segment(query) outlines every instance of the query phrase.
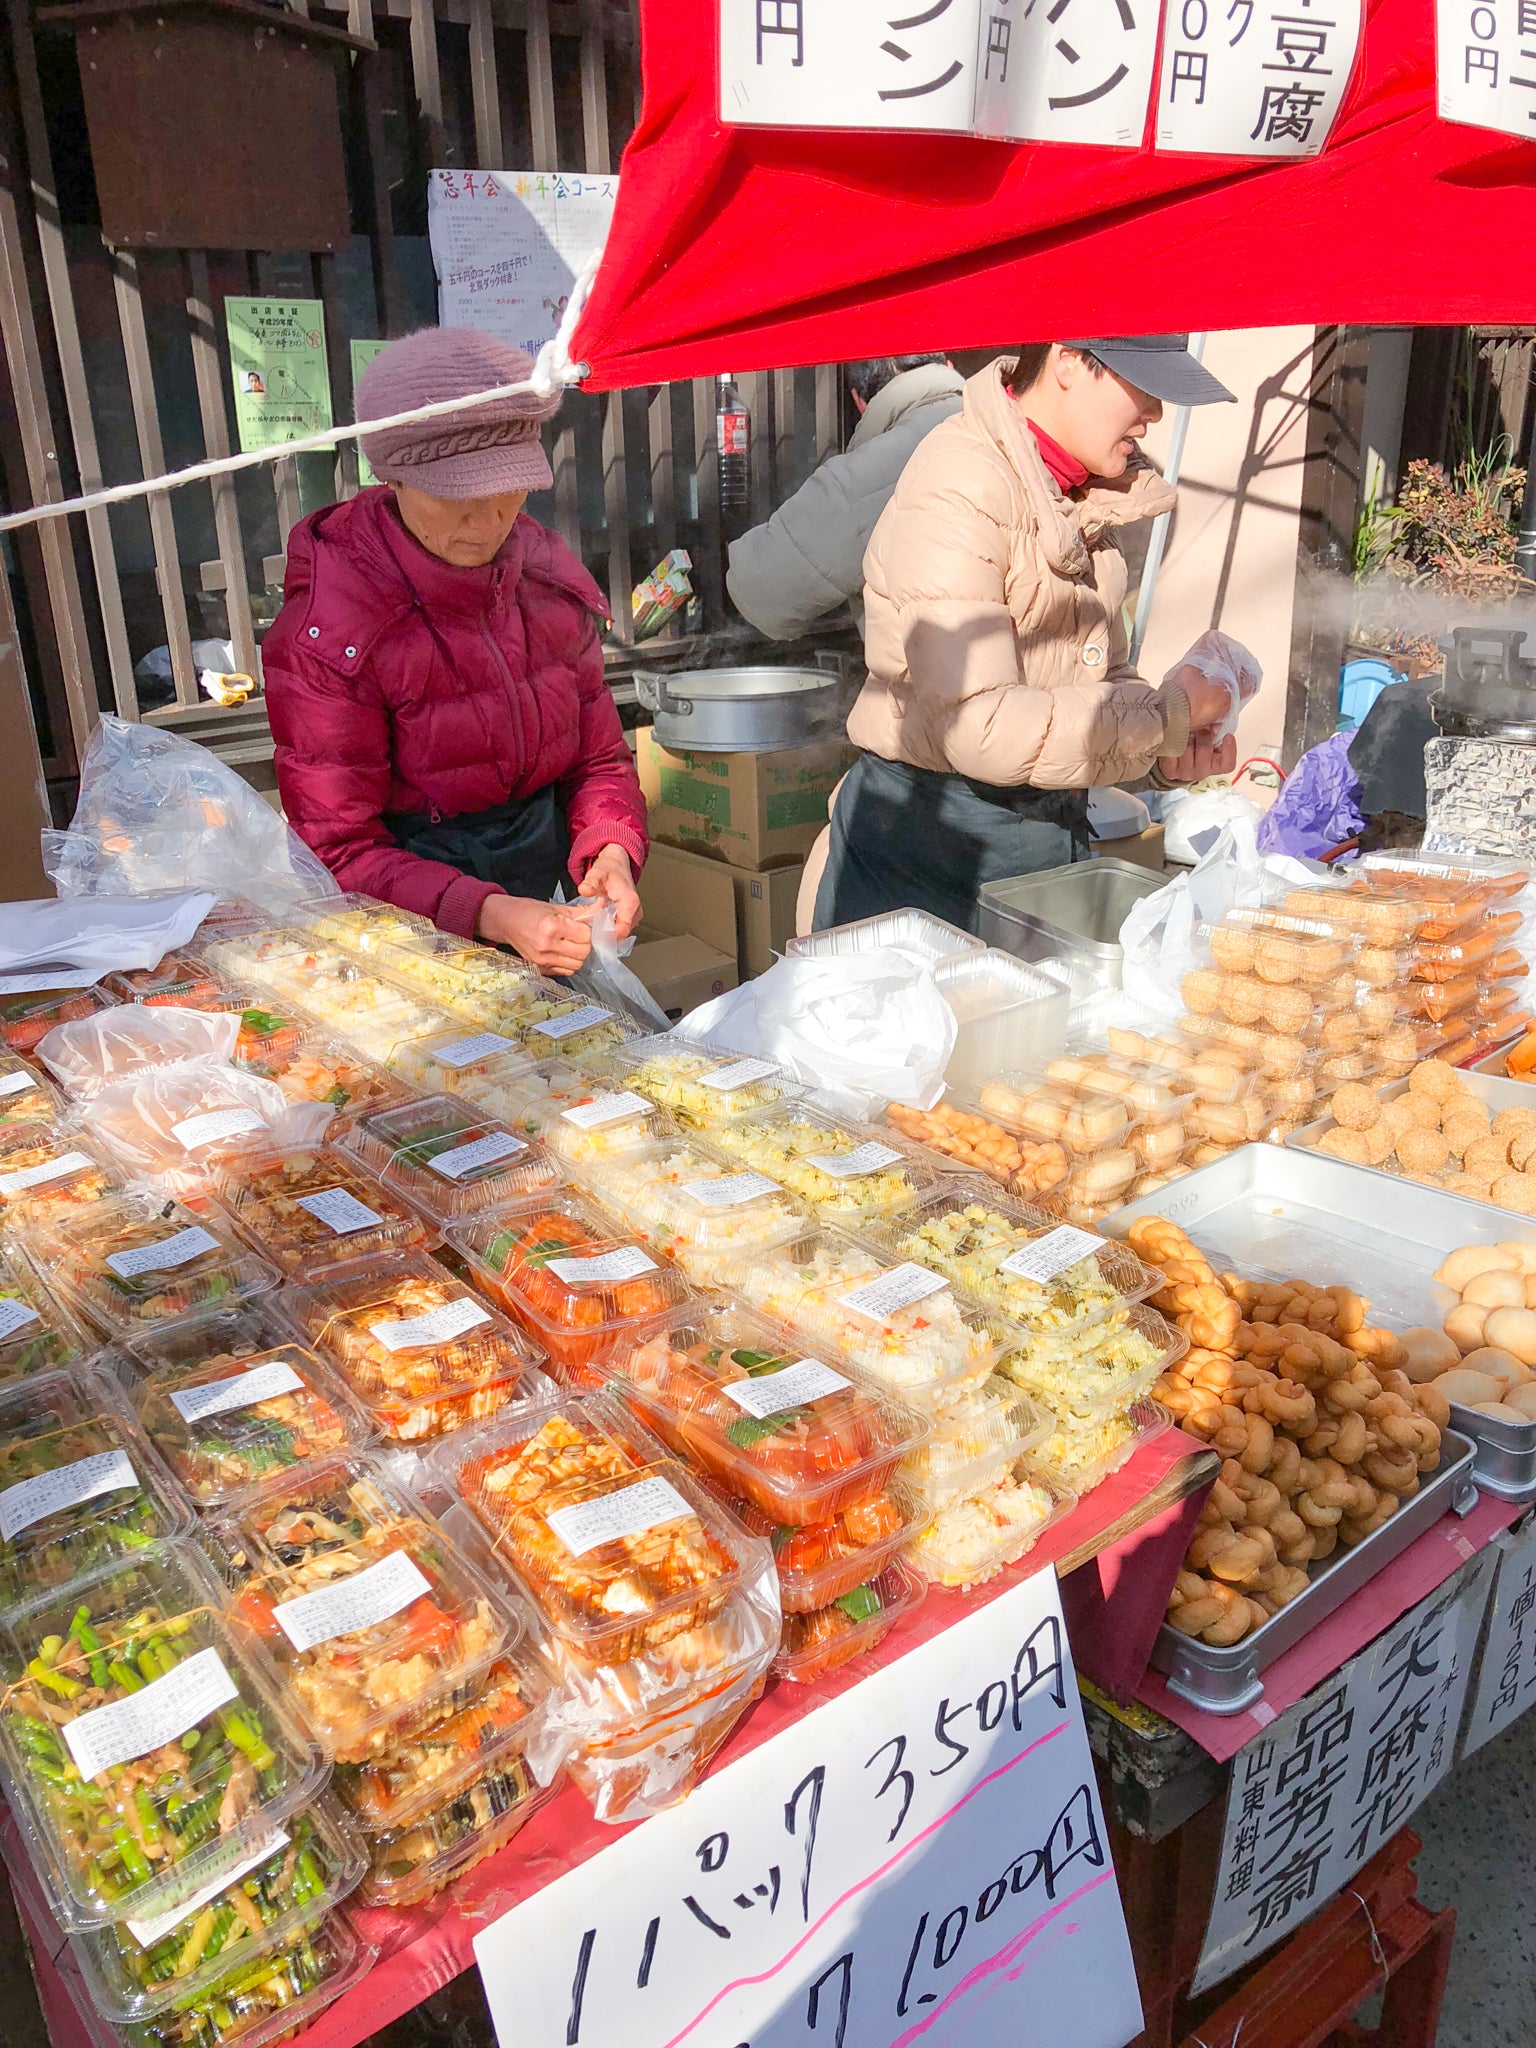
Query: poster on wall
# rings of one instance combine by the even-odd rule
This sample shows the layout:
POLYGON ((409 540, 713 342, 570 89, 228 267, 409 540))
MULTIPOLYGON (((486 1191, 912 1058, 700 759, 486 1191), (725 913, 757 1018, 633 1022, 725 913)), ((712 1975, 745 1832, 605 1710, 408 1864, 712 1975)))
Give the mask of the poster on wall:
POLYGON ((247 452, 276 448, 331 427, 334 422, 326 351, 323 307, 320 300, 228 297, 224 302, 240 450, 247 452))
MULTIPOLYGON (((350 340, 350 357, 353 399, 353 418, 356 418, 356 397, 359 380, 365 368, 388 344, 386 340, 373 338, 350 340)), ((378 481, 359 443, 358 456, 359 488, 368 488, 378 481)))
POLYGON ((437 169, 430 173, 428 215, 430 245, 439 288, 439 318, 441 325, 478 328, 535 356, 558 330, 577 274, 603 248, 619 190, 617 176, 513 171, 479 172, 437 169))

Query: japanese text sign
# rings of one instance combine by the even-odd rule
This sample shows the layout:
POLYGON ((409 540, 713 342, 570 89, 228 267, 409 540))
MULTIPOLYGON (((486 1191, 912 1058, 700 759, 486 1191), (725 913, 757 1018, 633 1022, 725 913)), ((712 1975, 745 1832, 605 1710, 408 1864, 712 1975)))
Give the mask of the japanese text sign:
POLYGON ((1233 1760, 1220 1868, 1194 1990, 1199 1994, 1287 1937, 1383 1846, 1445 1774, 1452 1764, 1493 1565, 1486 1550, 1250 1742, 1233 1760))
POLYGON ((1052 1572, 1027 1580, 710 1777, 686 1803, 644 1823, 477 1934, 474 1945, 499 2038, 506 2048, 848 2048, 936 2048, 959 2039, 1051 2041, 1053 2048, 1120 2048, 1141 2029, 1139 1998, 1052 1572))
POLYGON ((333 421, 322 304, 319 300, 275 300, 229 297, 224 302, 240 448, 246 452, 278 447, 330 427, 333 421))
POLYGON ((1302 158, 1318 155, 1326 143, 1353 71, 1361 30, 1361 0, 1168 0, 1156 118, 1156 145, 1162 151, 1247 157, 1302 158))
POLYGON ((1531 1515, 1521 1528, 1496 1536, 1490 1549, 1498 1560, 1473 1700, 1468 1714, 1462 1754, 1469 1756, 1536 1702, 1536 1515, 1531 1515))
POLYGON ((439 318, 443 325, 479 328, 535 356, 558 330, 578 271, 603 248, 619 189, 617 176, 438 169, 431 172, 428 195, 429 240, 439 285, 439 318))
POLYGON ((1437 0, 1437 107, 1441 119, 1536 139, 1536 0, 1437 0))
POLYGON ((1135 148, 1142 143, 1156 49, 1159 13, 1158 0, 983 0, 974 127, 982 135, 1021 140, 1068 142, 1135 148))
POLYGON ((721 0, 721 112, 723 121, 770 125, 969 132, 974 116, 979 19, 986 0, 721 0))

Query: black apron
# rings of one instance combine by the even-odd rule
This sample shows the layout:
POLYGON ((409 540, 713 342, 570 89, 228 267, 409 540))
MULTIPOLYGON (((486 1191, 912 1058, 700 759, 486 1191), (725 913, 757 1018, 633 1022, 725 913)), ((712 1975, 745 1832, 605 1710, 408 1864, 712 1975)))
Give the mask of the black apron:
POLYGON ((392 814, 381 820, 399 847, 421 857, 447 864, 479 880, 497 884, 511 895, 550 901, 558 882, 570 885, 568 866, 570 839, 563 810, 553 784, 525 798, 513 799, 478 812, 435 821, 429 814, 392 814))
POLYGON ((814 930, 912 906, 974 933, 978 927, 980 887, 985 883, 1088 859, 1087 791, 994 786, 950 773, 936 773, 862 752, 838 793, 832 812, 828 858, 817 895, 814 930))

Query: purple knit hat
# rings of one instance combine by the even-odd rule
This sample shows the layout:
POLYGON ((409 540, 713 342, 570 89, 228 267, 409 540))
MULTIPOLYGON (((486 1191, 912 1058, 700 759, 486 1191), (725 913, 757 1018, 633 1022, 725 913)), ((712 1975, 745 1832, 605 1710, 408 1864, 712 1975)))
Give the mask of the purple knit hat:
MULTIPOLYGON (((458 500, 549 488, 554 478, 540 442, 540 423, 557 413, 560 398, 528 391, 456 413, 361 436, 361 448, 381 482, 408 484, 436 498, 458 500)), ((365 368, 356 388, 358 421, 386 417, 449 398, 526 380, 535 367, 528 353, 475 329, 439 327, 419 330, 390 343, 365 368)))

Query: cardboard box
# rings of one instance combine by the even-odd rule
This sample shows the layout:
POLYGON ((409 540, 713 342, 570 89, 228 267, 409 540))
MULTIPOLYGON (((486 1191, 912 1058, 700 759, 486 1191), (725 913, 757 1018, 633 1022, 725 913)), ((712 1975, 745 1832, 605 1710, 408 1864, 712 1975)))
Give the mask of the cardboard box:
POLYGON ((796 904, 805 862, 801 860, 754 874, 735 872, 739 976, 743 982, 768 970, 794 935, 796 904))
POLYGON ((738 984, 736 895, 730 871, 718 863, 654 846, 639 881, 643 918, 627 963, 668 1015, 678 1016, 738 984), (682 876, 669 870, 668 861, 689 863, 682 876))
POLYGON ((1137 835, 1116 839, 1095 840, 1091 844, 1091 854, 1098 858, 1115 858, 1143 866, 1158 874, 1166 873, 1164 838, 1166 828, 1160 823, 1154 823, 1137 835))
POLYGON ((639 883, 645 929, 686 930, 717 950, 731 949, 742 982, 765 971, 793 934, 796 901, 804 864, 801 860, 763 871, 743 870, 698 852, 654 843, 639 883))
POLYGON ((738 984, 738 976, 735 958, 710 947, 694 935, 651 934, 642 923, 626 962, 661 1008, 674 1020, 738 984))
POLYGON ((827 821, 829 796, 854 759, 854 750, 841 740, 803 749, 765 754, 670 753, 655 742, 653 727, 641 727, 635 735, 637 768, 649 808, 650 832, 655 841, 688 849, 751 871, 805 858, 827 821))

